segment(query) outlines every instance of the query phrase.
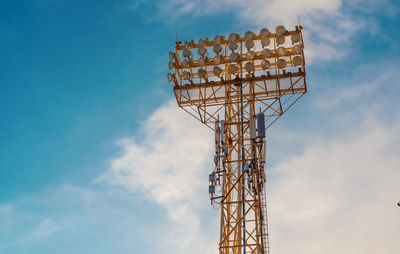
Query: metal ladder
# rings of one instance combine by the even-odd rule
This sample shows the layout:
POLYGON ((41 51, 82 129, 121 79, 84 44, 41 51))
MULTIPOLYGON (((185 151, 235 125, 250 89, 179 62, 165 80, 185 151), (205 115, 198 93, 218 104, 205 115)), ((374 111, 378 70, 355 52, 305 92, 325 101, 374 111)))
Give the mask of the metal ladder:
POLYGON ((262 188, 260 195, 260 208, 261 215, 260 213, 261 230, 261 234, 263 246, 263 254, 270 254, 269 243, 268 223, 267 210, 266 191, 265 184, 264 182, 264 186, 262 188))

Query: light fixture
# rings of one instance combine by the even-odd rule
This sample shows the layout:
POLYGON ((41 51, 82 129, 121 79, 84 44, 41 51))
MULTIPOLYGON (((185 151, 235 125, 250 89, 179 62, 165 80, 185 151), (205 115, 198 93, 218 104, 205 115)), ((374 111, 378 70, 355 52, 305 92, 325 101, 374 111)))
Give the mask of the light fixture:
POLYGON ((255 53, 256 52, 250 51, 248 52, 247 52, 246 57, 247 61, 248 59, 249 61, 254 59, 255 53))
POLYGON ((217 66, 216 65, 213 69, 213 73, 215 76, 220 77, 221 73, 222 73, 222 69, 217 66))
POLYGON ((204 57, 202 57, 204 56, 200 57, 198 61, 198 65, 202 67, 203 66, 205 65, 206 61, 204 57))
POLYGON ((245 64, 245 68, 247 72, 251 73, 253 71, 253 67, 254 67, 252 63, 253 62, 248 62, 245 64))
POLYGON ((201 78, 206 79, 207 75, 207 73, 205 69, 201 68, 198 70, 198 76, 201 78))
POLYGON ((252 40, 254 35, 255 34, 251 31, 247 31, 246 33, 245 31, 244 38, 247 40, 252 40))
POLYGON ((266 37, 264 37, 261 39, 261 43, 262 47, 265 47, 269 45, 270 43, 270 38, 266 37))
POLYGON ((214 62, 217 66, 218 65, 222 63, 222 56, 220 55, 218 55, 214 57, 214 62))
POLYGON ((230 74, 236 74, 236 73, 238 69, 238 67, 234 64, 230 64, 232 65, 229 65, 228 69, 230 74))
POLYGON ((230 55, 229 60, 230 58, 230 62, 237 62, 239 59, 239 55, 236 53, 234 52, 230 55))
POLYGON ((199 45, 202 46, 204 46, 205 42, 203 39, 200 39, 199 41, 199 45))
POLYGON ((187 71, 183 71, 183 72, 182 76, 184 80, 191 80, 192 78, 191 77, 191 73, 187 71))
POLYGON ((277 26, 276 29, 276 33, 281 34, 279 35, 283 35, 286 31, 285 27, 281 25, 279 26, 277 26))
POLYGON ((295 56, 293 59, 293 64, 296 66, 298 66, 302 64, 302 58, 299 56, 295 56))
POLYGON ((281 35, 278 35, 276 38, 277 45, 280 45, 285 43, 285 37, 281 35))
POLYGON ((213 47, 213 51, 217 54, 219 54, 222 50, 222 49, 221 45, 218 44, 213 47))
POLYGON ((213 43, 214 41, 214 45, 215 44, 217 45, 221 43, 221 38, 222 40, 221 36, 217 35, 214 37, 213 43))
POLYGON ((261 66, 263 70, 267 70, 270 66, 270 62, 268 60, 264 60, 261 62, 261 66))
POLYGON ((293 53, 295 54, 299 54, 302 52, 302 48, 301 45, 295 45, 292 50, 293 53))
POLYGON ((267 49, 264 49, 261 54, 264 59, 266 59, 270 57, 271 57, 272 53, 271 50, 267 49))
POLYGON ((183 52, 183 56, 189 58, 190 58, 191 54, 191 52, 188 48, 184 48, 183 52))
POLYGON ((235 41, 237 40, 238 36, 236 33, 231 33, 228 37, 228 39, 230 42, 235 41))
POLYGON ((278 68, 281 69, 286 67, 286 61, 283 59, 279 59, 277 63, 278 68))
POLYGON ((245 48, 246 47, 249 52, 250 50, 250 49, 254 47, 254 43, 252 39, 248 39, 250 40, 246 40, 245 44, 245 48))
POLYGON ((260 31, 259 35, 264 38, 268 37, 270 33, 270 31, 266 28, 262 28, 260 31))
POLYGON ((175 51, 169 52, 169 60, 168 64, 169 72, 175 75, 175 82, 179 79, 179 85, 184 85, 190 82, 183 82, 190 79, 191 85, 203 78, 208 81, 223 80, 227 82, 233 79, 245 79, 252 76, 273 75, 291 75, 278 70, 284 70, 289 68, 291 73, 297 71, 304 63, 302 31, 297 28, 289 31, 283 26, 279 26, 271 30, 263 28, 256 32, 248 31, 240 35, 236 33, 232 33, 225 37, 221 35, 215 35, 210 39, 204 38, 193 41, 177 42, 175 51), (184 74, 186 79, 183 76, 183 70, 188 72, 184 74))
POLYGON ((231 49, 233 51, 237 49, 238 47, 237 43, 234 41, 230 41, 228 47, 229 45, 229 49, 231 49))
POLYGON ((185 41, 184 44, 184 48, 188 49, 190 45, 191 44, 187 41, 185 41))
POLYGON ((277 50, 277 52, 279 56, 283 56, 286 55, 287 51, 288 50, 284 47, 279 47, 277 50))
POLYGON ((169 52, 169 58, 171 61, 175 59, 175 53, 171 52, 169 52))
POLYGON ((175 75, 171 73, 168 73, 167 76, 169 82, 171 82, 175 80, 175 75))
POLYGON ((188 68, 189 66, 189 61, 185 59, 182 64, 184 68, 188 68))
POLYGON ((171 70, 174 68, 175 64, 174 62, 170 61, 168 65, 170 71, 171 70))
POLYGON ((198 49, 198 54, 203 56, 204 55, 208 52, 207 51, 205 47, 204 46, 200 46, 198 49))
POLYGON ((298 32, 297 32, 293 34, 292 33, 291 39, 293 44, 299 42, 300 40, 300 36, 298 32))

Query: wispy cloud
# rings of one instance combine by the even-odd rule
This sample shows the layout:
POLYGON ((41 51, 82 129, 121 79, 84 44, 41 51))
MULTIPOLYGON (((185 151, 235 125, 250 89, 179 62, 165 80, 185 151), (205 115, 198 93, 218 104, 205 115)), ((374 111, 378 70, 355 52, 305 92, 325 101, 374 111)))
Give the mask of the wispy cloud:
POLYGON ((169 219, 170 229, 163 234, 163 238, 156 240, 166 246, 171 246, 175 249, 174 253, 186 253, 190 248, 192 253, 203 253, 205 248, 215 245, 215 241, 205 241, 207 234, 201 234, 201 219, 200 213, 207 210, 209 203, 207 199, 207 187, 205 183, 207 179, 207 174, 211 169, 212 165, 209 159, 212 155, 212 134, 208 129, 189 117, 178 107, 175 101, 171 101, 155 111, 143 125, 140 134, 134 138, 123 138, 118 143, 123 151, 121 156, 112 160, 110 169, 107 173, 100 177, 98 181, 121 186, 135 193, 141 193, 147 200, 158 204, 165 209, 169 219))
MULTIPOLYGON (((378 101, 384 98, 388 98, 400 92, 400 87, 393 85, 397 82, 396 75, 400 69, 394 63, 395 61, 386 61, 379 64, 369 64, 353 69, 353 73, 357 75, 363 76, 363 78, 357 80, 345 78, 341 79, 339 84, 336 82, 329 82, 318 89, 313 105, 314 106, 319 109, 334 109, 343 105, 348 105, 349 103, 361 105, 367 107, 371 110, 377 105, 379 106, 378 101)), ((384 107, 388 105, 380 105, 384 107)))
MULTIPOLYGON (((348 54, 355 45, 354 40, 359 33, 369 30, 372 26, 376 30, 377 23, 371 19, 370 13, 372 12, 384 16, 392 16, 399 11, 399 8, 392 8, 393 4, 389 1, 361 1, 355 0, 351 1, 335 0, 318 1, 310 0, 301 1, 283 0, 235 0, 231 1, 225 0, 219 1, 205 0, 207 1, 193 0, 188 1, 178 0, 170 1, 155 1, 156 14, 150 20, 163 20, 166 22, 178 22, 199 17, 224 14, 229 15, 233 15, 237 18, 239 26, 257 30, 263 27, 267 27, 271 29, 278 25, 282 24, 292 28, 298 24, 298 16, 301 20, 301 24, 305 27, 304 32, 306 39, 306 53, 308 57, 308 61, 339 59, 348 54)), ((228 33, 233 31, 220 31, 223 33, 228 33)), ((140 4, 145 4, 141 0, 140 4)))
POLYGON ((400 223, 400 214, 396 205, 400 189, 396 179, 400 179, 400 163, 398 142, 400 138, 400 121, 398 117, 395 125, 378 124, 378 119, 370 119, 358 124, 351 125, 355 132, 351 139, 345 138, 318 143, 308 146, 303 154, 282 160, 278 165, 270 170, 271 179, 270 186, 270 209, 272 245, 276 252, 288 253, 296 251, 298 253, 380 253, 397 253, 397 234, 400 223))

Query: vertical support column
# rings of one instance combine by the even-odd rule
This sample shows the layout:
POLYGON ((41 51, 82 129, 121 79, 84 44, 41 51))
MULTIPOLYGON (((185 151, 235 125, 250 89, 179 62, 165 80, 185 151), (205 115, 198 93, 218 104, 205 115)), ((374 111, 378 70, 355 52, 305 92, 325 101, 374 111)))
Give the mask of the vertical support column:
POLYGON ((225 158, 224 162, 226 171, 223 176, 223 187, 221 207, 221 225, 220 254, 241 254, 252 253, 259 254, 263 253, 263 239, 261 202, 260 189, 261 165, 263 166, 259 152, 259 146, 254 138, 254 134, 258 137, 264 130, 260 130, 255 134, 255 126, 249 127, 256 124, 256 119, 251 123, 250 119, 255 116, 255 105, 253 96, 243 96, 243 89, 249 89, 250 83, 244 83, 239 85, 231 85, 226 88, 225 121, 224 123, 226 128, 225 143, 228 149, 229 156, 225 158))

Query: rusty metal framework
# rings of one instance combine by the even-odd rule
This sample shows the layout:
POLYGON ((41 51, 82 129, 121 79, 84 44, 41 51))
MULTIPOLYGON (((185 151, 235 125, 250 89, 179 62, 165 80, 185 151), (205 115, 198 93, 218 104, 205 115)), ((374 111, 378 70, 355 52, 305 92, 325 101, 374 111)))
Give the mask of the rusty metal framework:
POLYGON ((262 29, 258 35, 249 31, 242 37, 233 33, 226 39, 222 36, 217 36, 211 41, 207 39, 182 43, 176 42, 175 52, 170 52, 170 69, 174 72, 168 74, 168 80, 174 84, 173 88, 178 105, 190 114, 215 131, 215 167, 209 178, 211 203, 220 207, 221 217, 219 254, 269 253, 267 209, 266 194, 265 154, 266 150, 265 130, 269 127, 299 99, 307 92, 305 76, 304 46, 301 27, 297 27, 292 31, 288 31, 282 26, 278 26, 273 34, 267 29, 262 29))

